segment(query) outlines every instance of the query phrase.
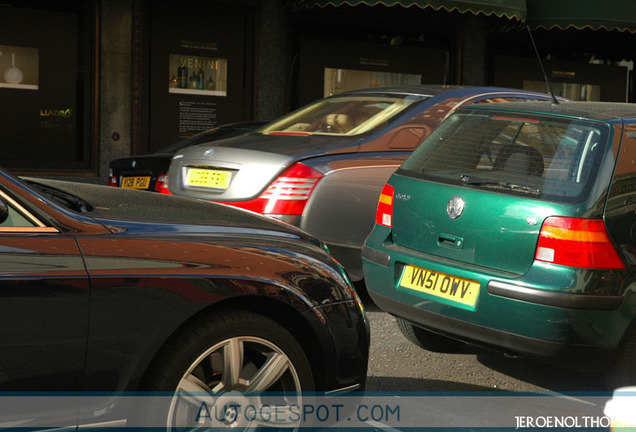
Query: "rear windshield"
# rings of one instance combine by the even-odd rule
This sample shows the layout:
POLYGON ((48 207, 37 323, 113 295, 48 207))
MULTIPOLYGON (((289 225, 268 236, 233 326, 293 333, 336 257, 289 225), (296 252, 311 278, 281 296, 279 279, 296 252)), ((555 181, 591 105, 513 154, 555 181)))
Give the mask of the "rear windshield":
POLYGON ((314 134, 329 135, 356 135, 364 133, 388 122, 413 104, 430 98, 430 96, 412 95, 379 95, 358 95, 336 96, 323 99, 274 122, 261 132, 267 134, 295 134, 310 135, 314 134))
POLYGON ((509 113, 488 113, 467 110, 456 113, 436 129, 402 166, 397 173, 434 181, 533 197, 559 202, 579 202, 586 198, 592 185, 603 155, 609 127, 605 124, 572 119, 509 113))
POLYGON ((218 127, 205 131, 166 147, 156 152, 158 154, 173 154, 185 148, 200 144, 234 137, 244 135, 254 130, 258 127, 265 123, 252 122, 254 123, 235 124, 218 127))

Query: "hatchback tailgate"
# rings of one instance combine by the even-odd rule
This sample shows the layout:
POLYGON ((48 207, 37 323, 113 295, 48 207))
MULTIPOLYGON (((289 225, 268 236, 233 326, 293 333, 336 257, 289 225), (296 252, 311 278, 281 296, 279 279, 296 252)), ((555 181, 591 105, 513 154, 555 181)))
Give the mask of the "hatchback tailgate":
POLYGON ((559 212, 549 203, 528 199, 523 201, 519 197, 468 188, 460 188, 427 182, 425 189, 421 184, 425 181, 395 175, 392 180, 395 191, 393 229, 393 240, 395 244, 412 250, 463 263, 487 268, 497 272, 524 274, 532 264, 541 224, 545 218, 559 212), (452 199, 463 201, 463 210, 457 218, 451 218, 447 209, 452 199))

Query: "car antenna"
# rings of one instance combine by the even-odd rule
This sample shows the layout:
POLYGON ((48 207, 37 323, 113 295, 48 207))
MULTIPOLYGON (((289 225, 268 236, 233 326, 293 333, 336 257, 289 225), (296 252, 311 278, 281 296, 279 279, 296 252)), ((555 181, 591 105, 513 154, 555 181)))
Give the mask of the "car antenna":
POLYGON ((528 24, 526 27, 528 31, 534 50, 539 62, 541 69, 551 97, 554 105, 558 105, 559 103, 553 91, 552 87, 545 70, 543 64, 533 37, 532 32, 528 24))

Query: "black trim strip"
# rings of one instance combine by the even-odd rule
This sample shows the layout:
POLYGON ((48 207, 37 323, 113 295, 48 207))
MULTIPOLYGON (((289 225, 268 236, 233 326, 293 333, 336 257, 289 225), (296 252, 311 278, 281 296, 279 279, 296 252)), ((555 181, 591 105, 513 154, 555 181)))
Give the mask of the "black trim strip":
POLYGON ((390 263, 391 258, 390 254, 385 252, 370 248, 365 245, 363 245, 361 253, 362 258, 384 267, 388 267, 390 263))
POLYGON ((507 298, 524 301, 537 304, 565 308, 585 310, 616 310, 621 304, 623 300, 623 296, 604 296, 577 294, 558 292, 529 288, 497 281, 489 281, 487 289, 489 294, 495 295, 507 298))

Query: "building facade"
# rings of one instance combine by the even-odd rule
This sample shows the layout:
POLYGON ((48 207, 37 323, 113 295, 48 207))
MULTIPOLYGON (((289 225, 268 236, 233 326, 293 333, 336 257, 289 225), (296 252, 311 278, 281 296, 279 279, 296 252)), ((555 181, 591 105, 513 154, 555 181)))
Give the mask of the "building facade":
POLYGON ((592 0, 494 0, 488 3, 472 0, 114 0, 6 0, 0 6, 0 103, 4 109, 2 166, 18 174, 50 176, 105 183, 110 159, 152 152, 215 125, 253 119, 270 120, 323 96, 359 87, 412 84, 489 85, 546 91, 546 75, 556 93, 576 100, 633 101, 632 68, 636 38, 636 3, 625 0, 599 2, 592 0))

